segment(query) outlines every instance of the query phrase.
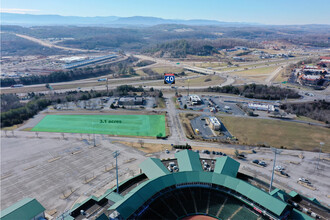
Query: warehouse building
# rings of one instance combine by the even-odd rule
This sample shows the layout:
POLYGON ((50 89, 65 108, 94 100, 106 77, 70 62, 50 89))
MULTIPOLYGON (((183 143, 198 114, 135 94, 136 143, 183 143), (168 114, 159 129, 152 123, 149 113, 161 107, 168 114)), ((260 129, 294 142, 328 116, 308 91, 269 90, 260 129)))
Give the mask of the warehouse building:
POLYGON ((190 101, 192 105, 198 105, 202 104, 202 101, 199 96, 195 95, 189 95, 189 101, 190 101))
POLYGON ((217 118, 215 117, 209 117, 206 119, 208 124, 211 128, 211 129, 216 130, 220 130, 221 126, 221 124, 217 118))

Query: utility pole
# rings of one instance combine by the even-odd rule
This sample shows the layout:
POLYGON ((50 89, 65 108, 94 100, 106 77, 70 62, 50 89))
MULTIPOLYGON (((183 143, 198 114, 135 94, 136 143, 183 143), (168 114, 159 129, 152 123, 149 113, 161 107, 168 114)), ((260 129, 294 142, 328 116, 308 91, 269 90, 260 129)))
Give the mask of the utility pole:
POLYGON ((272 150, 274 153, 274 160, 272 172, 271 181, 269 189, 269 193, 271 192, 273 180, 274 175, 274 171, 276 162, 276 155, 281 153, 283 151, 275 148, 272 148, 272 150))
POLYGON ((320 142, 320 148, 318 161, 316 170, 317 169, 318 170, 319 169, 320 155, 322 151, 322 148, 324 144, 324 142, 320 142))
POLYGON ((189 78, 188 81, 188 95, 186 96, 189 96, 189 78))
POLYGON ((117 159, 119 155, 120 154, 118 150, 114 152, 113 153, 113 157, 116 158, 116 184, 117 188, 116 192, 119 194, 118 178, 118 166, 117 159))
POLYGON ((107 95, 109 94, 108 85, 108 76, 106 79, 106 83, 107 95))
POLYGON ((93 136, 93 146, 96 147, 95 133, 94 124, 94 122, 92 122, 93 136))

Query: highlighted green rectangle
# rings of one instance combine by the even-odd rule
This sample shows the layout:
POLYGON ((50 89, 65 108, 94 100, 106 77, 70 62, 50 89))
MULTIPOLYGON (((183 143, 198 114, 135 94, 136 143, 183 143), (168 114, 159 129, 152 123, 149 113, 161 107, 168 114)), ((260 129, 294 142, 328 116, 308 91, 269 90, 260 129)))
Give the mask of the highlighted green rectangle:
POLYGON ((105 134, 127 136, 138 136, 161 137, 166 137, 165 120, 165 115, 46 115, 31 131, 49 132, 78 133, 105 134))

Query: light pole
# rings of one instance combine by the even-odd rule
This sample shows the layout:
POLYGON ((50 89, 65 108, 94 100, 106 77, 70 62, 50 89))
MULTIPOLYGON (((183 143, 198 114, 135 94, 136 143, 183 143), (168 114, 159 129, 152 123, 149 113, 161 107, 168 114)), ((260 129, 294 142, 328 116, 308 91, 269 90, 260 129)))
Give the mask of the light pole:
POLYGON ((95 133, 94 126, 94 122, 92 122, 93 136, 93 146, 96 147, 95 133))
POLYGON ((118 180, 118 168, 117 159, 119 155, 120 154, 118 150, 114 152, 113 153, 113 157, 116 158, 116 184, 117 188, 116 192, 119 193, 118 180))
POLYGON ((324 142, 320 142, 320 148, 318 161, 316 170, 317 169, 318 170, 319 169, 320 155, 322 151, 322 148, 324 144, 324 142))
POLYGON ((274 153, 274 160, 271 179, 269 190, 269 194, 271 192, 273 180, 274 175, 274 171, 276 162, 276 155, 281 153, 283 151, 275 148, 272 148, 272 150, 274 153))

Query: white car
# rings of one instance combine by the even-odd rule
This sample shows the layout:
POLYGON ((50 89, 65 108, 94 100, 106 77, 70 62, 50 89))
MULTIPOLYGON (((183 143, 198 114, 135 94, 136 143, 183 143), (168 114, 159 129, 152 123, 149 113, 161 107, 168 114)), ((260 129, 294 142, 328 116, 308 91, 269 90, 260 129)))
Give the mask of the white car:
POLYGON ((298 181, 305 182, 303 183, 311 184, 311 182, 307 179, 303 178, 299 178, 298 181))
POLYGON ((275 166, 275 170, 281 171, 286 169, 285 168, 279 165, 277 166, 275 166))

